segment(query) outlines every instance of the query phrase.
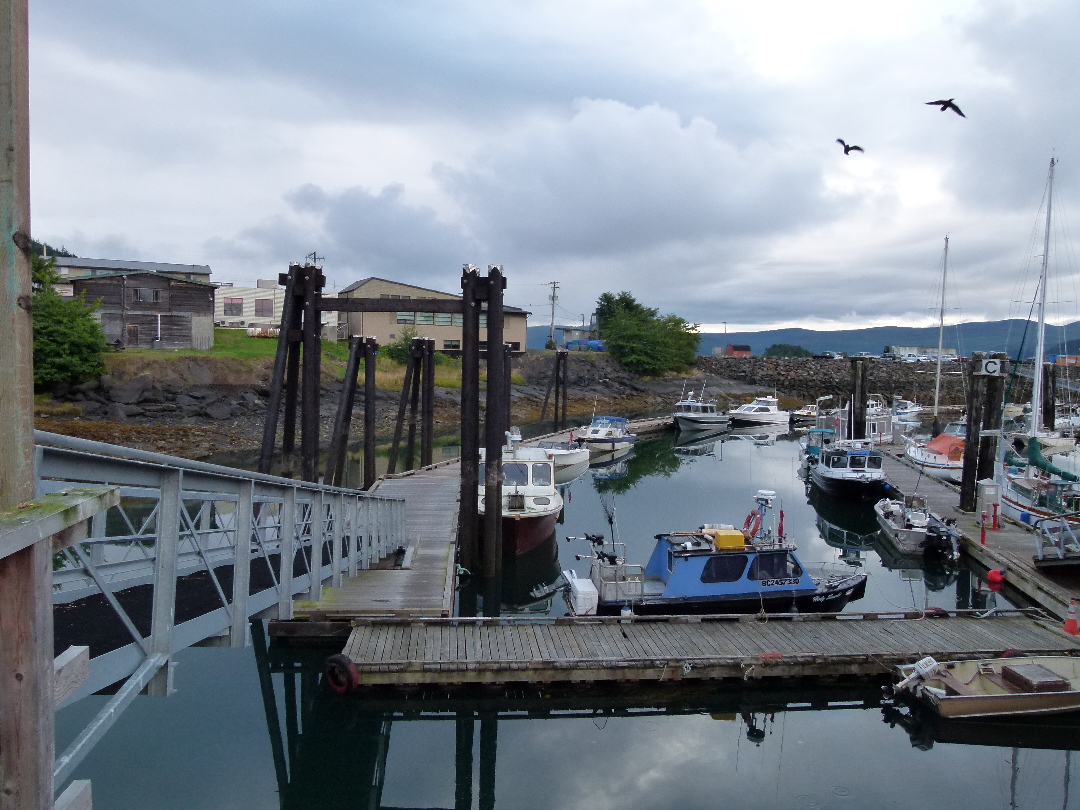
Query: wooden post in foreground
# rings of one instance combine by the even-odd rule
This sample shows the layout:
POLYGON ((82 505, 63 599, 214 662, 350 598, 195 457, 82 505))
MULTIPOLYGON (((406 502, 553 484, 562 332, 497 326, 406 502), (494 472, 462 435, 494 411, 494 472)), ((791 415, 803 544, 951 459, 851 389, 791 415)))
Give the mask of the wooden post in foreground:
MULTIPOLYGON (((0 425, 0 512, 12 509, 34 498, 33 383, 31 310, 28 44, 26 0, 4 0, 0 5, 0 88, 0 139, 5 157, 0 163, 0 276, 0 425)), ((39 810, 53 807, 54 727, 53 685, 52 542, 46 538, 0 560, 0 807, 4 810, 39 810)))
POLYGON ((500 601, 498 595, 502 571, 502 451, 505 442, 505 429, 504 422, 508 395, 503 352, 503 301, 504 279, 500 266, 490 266, 488 279, 487 324, 487 389, 485 431, 486 462, 485 471, 485 504, 483 562, 483 570, 485 581, 485 615, 494 616, 499 615, 500 601))
POLYGON ((366 337, 364 341, 365 380, 364 385, 365 408, 364 415, 364 439, 363 488, 366 492, 376 481, 376 416, 377 412, 376 371, 376 356, 379 345, 374 337, 366 337))

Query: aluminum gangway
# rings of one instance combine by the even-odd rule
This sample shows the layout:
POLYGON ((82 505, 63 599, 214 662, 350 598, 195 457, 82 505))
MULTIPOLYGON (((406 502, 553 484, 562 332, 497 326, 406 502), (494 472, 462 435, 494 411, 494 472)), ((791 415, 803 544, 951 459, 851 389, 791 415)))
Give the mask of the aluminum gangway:
POLYGON ((56 630, 59 643, 90 646, 89 673, 60 703, 60 707, 111 686, 113 697, 55 763, 55 784, 60 785, 140 691, 161 697, 170 693, 172 653, 208 641, 240 648, 250 643, 250 619, 257 616, 291 619, 294 596, 318 600, 324 581, 339 587, 344 575, 353 575, 405 545, 405 501, 353 490, 268 475, 35 430, 37 498, 90 485, 113 487, 115 505, 90 517, 85 537, 54 556, 54 604, 74 619, 56 630), (100 637, 103 618, 117 627, 111 639, 100 637))

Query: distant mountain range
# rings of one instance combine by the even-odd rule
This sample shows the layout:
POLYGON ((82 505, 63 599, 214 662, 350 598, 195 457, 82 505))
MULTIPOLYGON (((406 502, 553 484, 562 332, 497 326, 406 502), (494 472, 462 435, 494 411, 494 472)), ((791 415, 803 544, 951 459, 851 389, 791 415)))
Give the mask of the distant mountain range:
MULTIPOLYGON (((828 351, 849 353, 868 352, 881 354, 886 346, 937 347, 938 331, 936 327, 915 327, 887 326, 849 330, 820 331, 794 328, 750 332, 702 333, 698 354, 710 355, 715 347, 723 348, 726 344, 749 345, 753 354, 762 354, 766 348, 774 344, 790 344, 800 346, 815 354, 828 351)), ((970 355, 972 351, 1005 352, 1014 357, 1020 352, 1022 339, 1024 358, 1035 354, 1035 323, 1017 319, 987 322, 973 322, 946 326, 944 342, 946 348, 956 349, 960 355, 970 355)), ((1065 325, 1048 327, 1046 336, 1047 354, 1080 354, 1080 321, 1065 325)), ((528 330, 528 349, 543 349, 549 333, 549 326, 530 326, 528 330)))

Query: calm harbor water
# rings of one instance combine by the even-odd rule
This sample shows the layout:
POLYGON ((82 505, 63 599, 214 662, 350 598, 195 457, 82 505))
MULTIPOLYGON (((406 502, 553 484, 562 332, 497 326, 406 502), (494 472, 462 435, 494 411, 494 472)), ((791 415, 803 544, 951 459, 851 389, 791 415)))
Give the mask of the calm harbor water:
MULTIPOLYGON (((270 653, 200 648, 177 654, 176 694, 168 699, 138 698, 79 768, 74 778, 91 778, 96 808, 597 808, 1039 808, 1080 808, 1068 748, 1080 749, 1080 723, 936 725, 927 717, 892 714, 875 684, 796 693, 705 688, 589 695, 445 696, 425 702, 420 695, 376 701, 337 697, 318 685, 318 664, 325 654, 270 649, 270 653)), ((561 596, 545 596, 545 587, 563 567, 587 574, 586 543, 567 543, 564 537, 589 532, 612 533, 626 545, 629 560, 644 562, 658 532, 716 522, 739 523, 757 489, 774 489, 782 501, 787 527, 804 562, 849 560, 869 573, 868 594, 849 611, 1008 605, 969 572, 921 571, 917 561, 892 559, 878 552, 867 510, 814 498, 815 510, 798 476, 798 444, 783 437, 770 443, 739 439, 680 449, 670 436, 642 443, 625 462, 586 473, 568 485, 565 521, 543 553, 509 575, 503 611, 564 612, 561 596)), ((58 713, 58 750, 108 698, 93 696, 58 713)))

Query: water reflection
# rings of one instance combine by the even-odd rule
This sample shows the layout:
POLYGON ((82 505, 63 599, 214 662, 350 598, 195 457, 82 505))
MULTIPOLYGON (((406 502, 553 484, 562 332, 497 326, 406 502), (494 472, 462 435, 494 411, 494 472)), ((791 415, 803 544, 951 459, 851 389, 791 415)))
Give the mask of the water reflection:
POLYGON ((257 658, 282 810, 400 807, 428 808, 715 807, 721 784, 725 806, 766 807, 919 806, 1000 807, 1011 789, 1014 806, 1067 807, 1071 761, 1063 753, 1080 747, 1076 717, 1036 724, 1029 721, 944 721, 893 705, 882 697, 879 680, 806 688, 749 683, 720 689, 681 682, 613 686, 420 690, 407 693, 374 690, 366 697, 341 697, 318 684, 321 654, 270 647, 256 634, 257 658), (845 754, 857 740, 858 768, 845 754))

